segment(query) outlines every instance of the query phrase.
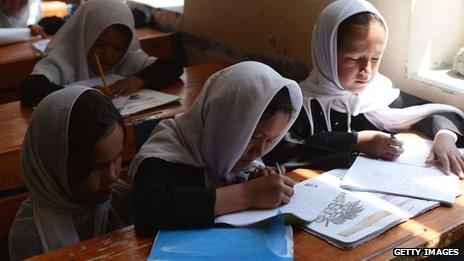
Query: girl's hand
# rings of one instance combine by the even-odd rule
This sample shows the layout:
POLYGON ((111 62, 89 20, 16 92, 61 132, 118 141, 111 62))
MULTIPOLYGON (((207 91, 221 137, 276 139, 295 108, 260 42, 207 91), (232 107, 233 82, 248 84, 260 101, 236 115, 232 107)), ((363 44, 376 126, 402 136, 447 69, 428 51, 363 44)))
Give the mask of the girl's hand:
POLYGON ((266 209, 273 208, 277 207, 282 204, 287 204, 290 200, 294 193, 293 188, 294 184, 293 180, 286 176, 282 175, 267 175, 259 178, 254 179, 244 184, 248 192, 249 198, 249 208, 253 208, 266 209))
POLYGON ((28 26, 30 30, 31 35, 34 36, 41 35, 43 37, 45 36, 43 27, 39 25, 35 24, 34 25, 30 25, 28 26))
MULTIPOLYGON (((266 166, 263 168, 258 169, 251 173, 248 180, 250 180, 262 177, 269 175, 276 175, 277 173, 278 172, 274 168, 267 166, 266 166)), ((286 173, 285 168, 286 167, 281 166, 281 173, 286 173)))
POLYGON ((122 96, 126 96, 136 92, 141 89, 144 85, 145 84, 143 80, 135 76, 133 76, 120 80, 113 84, 108 87, 111 91, 114 97, 122 96))
POLYGON ((369 157, 374 158, 378 158, 386 160, 393 160, 399 157, 404 151, 402 147, 403 143, 402 141, 396 139, 392 139, 389 134, 379 131, 372 131, 368 130, 366 131, 362 131, 358 133, 358 138, 356 146, 356 150, 365 154, 369 157))
POLYGON ((436 162, 440 162, 441 166, 441 170, 448 175, 450 174, 450 170, 455 174, 461 179, 464 179, 464 157, 457 148, 455 144, 457 138, 455 134, 449 131, 439 131, 435 137, 432 146, 431 150, 425 162, 427 164, 432 164, 436 162))

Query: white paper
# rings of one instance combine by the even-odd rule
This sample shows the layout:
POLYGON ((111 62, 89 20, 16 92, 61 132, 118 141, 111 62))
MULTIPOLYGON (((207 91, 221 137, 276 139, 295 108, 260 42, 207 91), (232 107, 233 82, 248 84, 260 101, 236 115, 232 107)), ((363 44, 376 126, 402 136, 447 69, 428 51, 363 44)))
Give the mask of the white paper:
MULTIPOLYGON (((403 146, 404 152, 396 159, 393 162, 412 165, 416 166, 429 167, 433 167, 437 168, 437 165, 428 165, 424 163, 431 149, 432 145, 432 141, 428 139, 421 138, 416 135, 405 135, 400 134, 395 137, 403 142, 403 146)), ((459 149, 462 155, 464 149, 459 149)))
POLYGON ((240 227, 254 224, 272 217, 278 215, 279 212, 283 214, 292 214, 308 222, 313 221, 319 214, 330 202, 333 199, 329 197, 322 197, 322 195, 327 195, 328 190, 322 186, 320 188, 308 185, 309 180, 298 183, 294 187, 294 195, 288 204, 280 206, 278 208, 267 210, 250 210, 219 216, 215 218, 215 223, 224 223, 240 227))
POLYGON ((26 28, 0 28, 0 45, 5 45, 17 42, 21 42, 39 38, 38 36, 31 36, 29 28, 25 27, 26 28))
MULTIPOLYGON (((100 77, 96 77, 94 78, 88 79, 72 83, 64 86, 64 87, 81 86, 91 87, 98 86, 103 86, 103 83, 100 77)), ((129 95, 127 96, 120 96, 116 98, 112 99, 112 102, 118 110, 120 110, 126 105, 129 100, 131 96, 129 95)), ((107 74, 109 75, 105 75, 105 80, 108 85, 110 85, 124 78, 123 76, 115 74, 107 74)))
POLYGON ((459 192, 459 178, 455 175, 445 175, 439 169, 427 167, 422 167, 378 160, 362 157, 358 157, 345 176, 342 183, 341 187, 349 189, 354 189, 398 195, 438 201, 449 204, 454 203, 455 197, 459 192))
POLYGON ((45 39, 37 41, 32 44, 34 48, 42 54, 44 53, 46 48, 48 44, 51 40, 52 39, 45 39))
POLYGON ((125 116, 129 115, 148 109, 160 106, 180 100, 179 96, 164 93, 148 89, 142 89, 131 95, 129 100, 125 106, 120 111, 121 115, 125 116))

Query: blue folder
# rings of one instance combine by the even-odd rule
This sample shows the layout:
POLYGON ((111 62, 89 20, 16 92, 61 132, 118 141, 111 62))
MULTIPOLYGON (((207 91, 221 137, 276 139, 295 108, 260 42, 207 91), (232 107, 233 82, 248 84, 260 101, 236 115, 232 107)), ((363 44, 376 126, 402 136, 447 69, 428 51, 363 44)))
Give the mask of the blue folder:
POLYGON ((217 260, 293 260, 293 241, 291 227, 286 227, 282 218, 276 218, 262 227, 240 228, 219 228, 180 230, 160 231, 156 237, 150 254, 147 260, 206 260, 210 261, 217 260))

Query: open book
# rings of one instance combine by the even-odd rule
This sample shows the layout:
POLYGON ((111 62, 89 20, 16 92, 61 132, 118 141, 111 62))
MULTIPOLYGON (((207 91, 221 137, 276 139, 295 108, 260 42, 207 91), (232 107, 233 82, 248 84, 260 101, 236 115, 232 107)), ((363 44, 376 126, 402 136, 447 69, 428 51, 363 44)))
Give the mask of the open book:
POLYGON ((0 46, 9 44, 17 42, 22 42, 26 41, 40 38, 40 36, 31 36, 30 31, 30 29, 26 27, 22 28, 0 28, 0 46))
MULTIPOLYGON (((164 93, 148 89, 142 89, 130 95, 126 96, 120 96, 111 100, 115 106, 120 112, 122 116, 126 116, 132 114, 145 110, 156 107, 160 106, 180 100, 179 96, 164 93)), ((103 83, 99 77, 89 79, 65 85, 65 87, 79 86, 83 86, 92 87, 99 85, 100 87, 103 83)), ((106 84, 110 85, 125 77, 118 75, 114 74, 105 75, 106 84)))
POLYGON ((423 167, 406 164, 371 159, 363 157, 358 157, 347 173, 341 185, 342 188, 373 192, 377 192, 437 201, 447 204, 453 204, 459 191, 459 178, 455 175, 446 175, 440 170, 434 167, 423 167))
POLYGON ((256 209, 233 213, 219 216, 215 218, 215 223, 226 224, 239 227, 258 224, 272 218, 280 213, 283 215, 287 223, 306 223, 315 220, 323 208, 325 208, 330 203, 331 198, 320 197, 327 192, 325 188, 321 187, 320 188, 307 186, 303 183, 299 183, 294 186, 294 194, 288 204, 279 206, 278 208, 267 210, 262 210, 256 209))
POLYGON ((340 187, 347 170, 338 169, 322 174, 317 177, 301 182, 306 186, 326 189, 326 193, 319 196, 321 200, 330 199, 331 203, 321 210, 315 221, 305 225, 303 229, 319 237, 340 248, 353 248, 379 235, 388 229, 428 210, 439 206, 439 202, 423 200, 412 198, 384 194, 354 191, 346 190, 340 187))
POLYGON ((291 226, 285 226, 282 220, 276 218, 262 227, 242 228, 218 228, 198 229, 180 230, 160 231, 155 238, 148 260, 257 260, 293 260, 293 235, 291 226))
POLYGON ((399 135, 399 139, 403 141, 404 152, 399 158, 392 162, 366 158, 364 157, 358 157, 343 180, 341 187, 348 189, 385 193, 438 201, 443 203, 450 204, 454 203, 456 195, 459 193, 459 178, 455 175, 445 175, 435 166, 426 166, 425 162, 432 145, 432 141, 420 138, 416 136, 412 137, 403 137, 399 135))

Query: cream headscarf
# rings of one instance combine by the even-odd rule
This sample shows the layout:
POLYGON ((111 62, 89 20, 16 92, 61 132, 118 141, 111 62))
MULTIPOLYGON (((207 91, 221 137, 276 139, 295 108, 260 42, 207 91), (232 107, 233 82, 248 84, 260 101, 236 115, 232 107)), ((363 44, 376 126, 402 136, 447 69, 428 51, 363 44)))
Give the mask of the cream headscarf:
POLYGON ((56 84, 63 85, 91 78, 89 69, 87 63, 87 54, 90 49, 96 40, 105 29, 111 25, 120 24, 124 25, 130 29, 132 33, 132 40, 124 56, 121 60, 109 73, 117 74, 126 77, 131 76, 156 61, 154 57, 149 57, 141 48, 134 27, 133 15, 128 7, 119 1, 113 0, 92 0, 81 5, 78 10, 63 26, 48 45, 45 52, 45 57, 37 63, 32 73, 45 75, 50 81, 56 84))
MULTIPOLYGON (((10 16, 6 15, 0 8, 0 28, 26 27, 26 26, 37 23, 37 22, 41 16, 40 4, 40 0, 28 0, 28 3, 19 11, 15 14, 10 16)), ((1 4, 2 0, 0 0, 1 4)))
POLYGON ((67 88, 53 93, 44 98, 35 109, 22 146, 20 163, 22 177, 29 191, 33 209, 34 221, 45 252, 74 243, 79 242, 78 227, 75 223, 76 217, 82 225, 94 218, 93 235, 97 236, 106 232, 111 205, 111 199, 95 207, 78 203, 71 194, 68 184, 67 168, 68 156, 68 128, 69 120, 74 103, 81 94, 87 91, 98 91, 93 89, 79 86, 74 88, 67 88))
MULTIPOLYGON (((302 104, 302 98, 299 86, 292 80, 284 78, 268 66, 257 62, 242 62, 229 67, 214 74, 206 81, 200 94, 190 110, 174 118, 161 121, 153 131, 150 137, 134 158, 129 169, 129 174, 133 177, 142 161, 147 158, 156 157, 174 163, 180 163, 204 169, 207 186, 218 187, 228 183, 225 178, 229 173, 244 151, 261 116, 269 103, 279 90, 284 87, 288 87, 293 110, 290 120, 278 138, 266 146, 265 153, 269 152, 280 140, 296 119, 302 104)), ((232 183, 232 178, 227 180, 232 183)))
POLYGON ((351 131, 351 115, 356 116, 361 113, 378 129, 395 132, 410 129, 413 124, 434 113, 453 112, 464 118, 464 112, 452 106, 440 104, 428 104, 399 109, 388 107, 399 96, 400 90, 392 87, 392 81, 378 72, 370 83, 361 93, 357 94, 344 90, 338 79, 337 60, 337 34, 340 23, 351 16, 363 12, 375 13, 383 22, 386 29, 386 40, 388 36, 387 24, 383 17, 372 4, 364 0, 339 0, 333 2, 321 12, 314 28, 312 36, 312 61, 314 68, 309 77, 300 84, 304 98, 303 104, 310 120, 311 134, 314 134, 314 128, 310 105, 311 99, 316 99, 321 105, 325 118, 328 131, 332 131, 330 116, 330 109, 347 114, 348 131, 351 131))

